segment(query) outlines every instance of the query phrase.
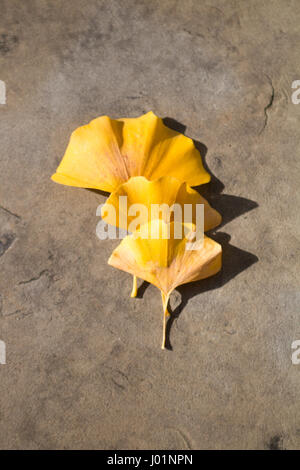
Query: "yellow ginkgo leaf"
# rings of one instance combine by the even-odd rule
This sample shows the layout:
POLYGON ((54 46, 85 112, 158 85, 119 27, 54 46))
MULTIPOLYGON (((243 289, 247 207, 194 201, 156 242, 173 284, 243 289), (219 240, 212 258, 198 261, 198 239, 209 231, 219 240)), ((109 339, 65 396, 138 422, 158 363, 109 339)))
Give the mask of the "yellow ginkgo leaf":
POLYGON ((162 120, 150 112, 137 118, 128 118, 113 120, 106 116, 102 116, 79 128, 73 132, 65 154, 52 179, 57 182, 66 185, 98 189, 110 192, 114 191, 119 185, 127 181, 131 176, 144 176, 150 180, 156 179, 166 175, 174 176, 181 181, 185 181, 192 186, 204 184, 210 181, 210 176, 203 167, 201 157, 194 145, 193 140, 165 126, 162 120))
POLYGON ((129 178, 131 179, 119 186, 109 197, 101 210, 102 217, 105 222, 123 229, 128 230, 136 218, 138 212, 138 224, 142 225, 156 219, 162 219, 167 223, 171 221, 175 218, 178 222, 192 223, 196 223, 196 205, 204 204, 204 222, 203 220, 204 231, 210 230, 218 226, 222 220, 221 215, 209 205, 208 201, 186 183, 182 182, 176 178, 168 176, 163 177, 153 181, 149 181, 144 177, 140 176, 129 178), (175 203, 180 210, 176 212, 175 203), (114 211, 108 209, 113 205, 114 211), (121 197, 126 196, 125 200, 121 197))
POLYGON ((164 310, 163 337, 162 348, 165 348, 165 336, 166 318, 168 314, 167 307, 170 294, 177 286, 209 277, 217 273, 221 268, 222 260, 221 256, 222 250, 221 246, 211 239, 205 236, 201 249, 187 250, 187 246, 196 227, 192 224, 180 225, 188 232, 180 239, 176 239, 174 235, 177 223, 166 224, 163 220, 155 220, 142 226, 138 232, 127 236, 113 252, 109 259, 108 264, 154 284, 161 292, 164 310), (150 234, 159 231, 159 238, 153 239, 150 234))

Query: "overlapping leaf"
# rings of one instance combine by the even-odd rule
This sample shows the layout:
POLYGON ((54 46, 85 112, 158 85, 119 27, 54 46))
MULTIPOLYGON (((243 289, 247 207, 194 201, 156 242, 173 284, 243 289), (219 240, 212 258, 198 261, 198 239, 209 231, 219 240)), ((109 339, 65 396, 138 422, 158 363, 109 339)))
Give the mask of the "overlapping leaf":
POLYGON ((204 169, 200 155, 191 139, 165 126, 162 120, 150 112, 137 118, 129 118, 113 120, 106 116, 102 116, 79 128, 73 132, 65 154, 52 179, 56 182, 67 185, 88 188, 93 188, 111 192, 123 183, 133 176, 144 176, 151 181, 163 176, 170 175, 193 186, 210 182, 210 176, 204 169))
POLYGON ((133 177, 127 182, 118 187, 118 189, 111 194, 102 208, 102 218, 111 225, 115 224, 123 229, 128 230, 131 223, 136 219, 139 206, 145 208, 145 212, 141 211, 138 215, 140 226, 152 220, 150 219, 160 218, 166 222, 172 221, 176 215, 176 210, 172 210, 175 204, 179 206, 180 210, 177 215, 183 221, 189 223, 196 223, 196 205, 204 204, 204 231, 211 230, 220 224, 222 219, 220 214, 214 209, 209 204, 201 195, 187 184, 173 177, 166 176, 154 181, 150 181, 143 177, 133 177), (126 204, 121 202, 124 195, 126 198, 126 204), (109 206, 113 206, 114 210, 113 212, 109 210, 109 206), (187 209, 186 205, 190 205, 191 212, 187 209))
POLYGON ((170 294, 178 285, 207 278, 217 273, 221 268, 221 246, 216 242, 205 236, 202 248, 198 250, 188 250, 186 245, 191 242, 190 235, 194 232, 195 226, 188 223, 188 233, 177 240, 174 236, 176 223, 167 224, 161 220, 155 220, 142 226, 138 232, 127 236, 113 252, 108 262, 112 266, 132 274, 153 284, 161 290, 164 307, 164 327, 163 348, 165 344, 165 317, 167 313, 167 305, 170 294), (151 238, 152 232, 160 234, 159 238, 151 238))

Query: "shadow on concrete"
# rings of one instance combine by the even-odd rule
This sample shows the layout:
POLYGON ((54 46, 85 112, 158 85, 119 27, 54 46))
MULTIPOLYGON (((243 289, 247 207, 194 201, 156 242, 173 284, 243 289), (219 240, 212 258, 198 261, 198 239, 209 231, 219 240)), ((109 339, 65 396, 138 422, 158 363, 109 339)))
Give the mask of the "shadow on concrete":
MULTIPOLYGON (((192 188, 199 192, 202 196, 206 198, 211 205, 222 215, 222 224, 217 228, 219 229, 229 222, 241 215, 259 206, 257 203, 248 199, 231 195, 223 194, 222 192, 226 186, 214 175, 212 174, 207 165, 206 161, 207 147, 201 142, 194 140, 194 143, 201 155, 204 168, 210 173, 211 177, 210 183, 192 188)), ((174 130, 184 134, 186 129, 184 125, 171 118, 167 117, 163 119, 164 124, 174 130)))
POLYGON ((99 195, 104 196, 102 197, 108 198, 110 195, 110 193, 102 190, 90 188, 86 188, 87 190, 99 195))
POLYGON ((221 244, 222 248, 222 268, 220 272, 213 277, 179 286, 176 290, 181 294, 181 303, 173 311, 169 306, 168 309, 170 314, 171 314, 168 320, 166 331, 166 348, 172 351, 172 347, 170 339, 171 329, 174 322, 178 317, 191 298, 204 292, 216 289, 224 285, 240 273, 245 270, 258 261, 258 258, 253 254, 244 250, 242 250, 230 244, 230 236, 227 234, 222 232, 218 232, 213 235, 209 233, 209 236, 217 242, 221 244))
MULTIPOLYGON (((245 270, 258 261, 258 257, 249 252, 240 249, 230 244, 230 236, 223 232, 217 232, 214 230, 206 233, 207 235, 222 245, 222 270, 216 275, 206 279, 179 286, 176 290, 181 294, 181 303, 172 311, 169 305, 168 309, 171 314, 167 324, 166 337, 166 348, 172 350, 170 338, 172 326, 175 320, 180 314, 191 298, 204 292, 216 289, 224 285, 240 273, 245 270)), ((209 171, 206 161, 207 148, 203 143, 194 140, 195 146, 199 151, 205 168, 211 175, 211 179, 210 183, 194 188, 206 198, 209 202, 222 216, 222 224, 217 228, 219 229, 237 217, 250 211, 259 206, 256 202, 248 199, 222 193, 225 187, 223 183, 209 171)), ((165 125, 181 133, 185 134, 186 126, 171 118, 167 117, 163 119, 165 125)), ((140 287, 138 293, 138 297, 143 296, 148 284, 145 280, 140 287)))

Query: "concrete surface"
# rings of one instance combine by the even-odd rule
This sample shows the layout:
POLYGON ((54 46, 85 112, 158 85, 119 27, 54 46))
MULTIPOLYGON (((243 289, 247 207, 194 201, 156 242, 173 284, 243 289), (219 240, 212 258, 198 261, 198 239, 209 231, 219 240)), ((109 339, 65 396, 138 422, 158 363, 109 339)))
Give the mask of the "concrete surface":
POLYGON ((1 297, 0 336, 7 348, 6 365, 0 365, 0 448, 5 449, 73 449, 77 448, 130 449, 233 449, 300 448, 300 365, 291 364, 291 343, 300 338, 299 307, 299 197, 300 106, 291 103, 292 82, 300 78, 300 1, 238 1, 114 0, 107 1, 59 0, 0 0, 0 78, 7 86, 7 105, 0 105, 0 204, 0 289, 1 297), (162 308, 158 289, 142 284, 139 300, 130 299, 131 277, 105 264, 117 241, 99 241, 96 237, 96 207, 106 199, 97 192, 58 185, 49 180, 61 158, 73 129, 104 113, 113 117, 136 116, 149 110, 168 118, 167 122, 201 143, 208 169, 214 174, 213 183, 202 191, 226 219, 215 235, 224 246, 224 270, 217 277, 178 289, 170 302, 176 316, 169 325, 169 341, 173 350, 161 351, 162 308))

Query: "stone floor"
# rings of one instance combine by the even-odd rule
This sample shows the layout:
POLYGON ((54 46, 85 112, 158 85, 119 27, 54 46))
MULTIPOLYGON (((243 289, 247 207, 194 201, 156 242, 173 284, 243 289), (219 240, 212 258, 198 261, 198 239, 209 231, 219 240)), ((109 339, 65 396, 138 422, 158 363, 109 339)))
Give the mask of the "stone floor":
POLYGON ((300 105, 292 104, 292 82, 300 79, 300 1, 238 2, 231 0, 210 1, 184 0, 88 0, 2 0, 0 7, 0 78, 7 86, 6 104, 0 105, 0 339, 6 343, 6 365, 0 365, 0 448, 5 449, 189 449, 239 449, 300 448, 300 365, 292 364, 292 341, 300 340, 299 285, 299 199, 300 105), (53 183, 50 178, 62 156, 73 129, 104 113, 113 117, 137 116, 150 110, 166 118, 166 123, 198 141, 208 169, 214 176, 203 192, 222 214, 225 221, 213 236, 224 246, 224 271, 213 278, 179 288, 170 301, 175 314, 168 329, 169 350, 161 351, 162 307, 158 289, 142 284, 138 299, 130 299, 131 276, 107 266, 107 260, 118 241, 100 241, 96 236, 96 208, 106 197, 94 191, 67 187, 53 183))

